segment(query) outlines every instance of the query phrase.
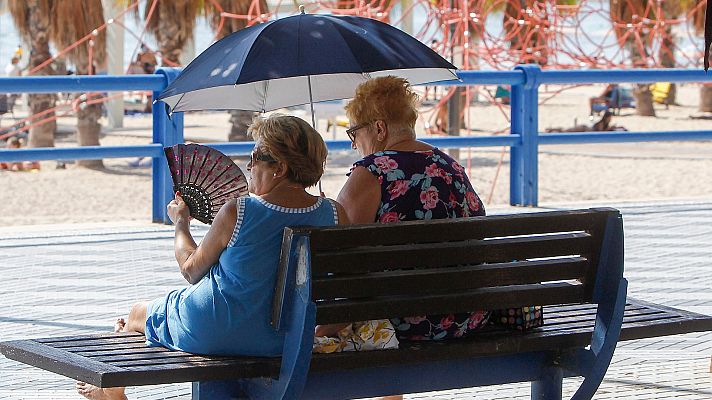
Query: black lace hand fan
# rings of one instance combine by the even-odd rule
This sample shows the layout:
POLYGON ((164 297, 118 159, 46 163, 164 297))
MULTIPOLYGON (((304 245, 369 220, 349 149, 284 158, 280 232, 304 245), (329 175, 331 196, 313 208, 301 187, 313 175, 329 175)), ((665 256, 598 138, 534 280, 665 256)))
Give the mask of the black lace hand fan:
POLYGON ((239 167, 228 157, 219 151, 209 147, 197 144, 179 144, 164 149, 173 181, 173 192, 179 192, 189 208, 192 217, 204 223, 211 224, 216 214, 227 201, 248 194, 248 185, 246 177, 239 167))

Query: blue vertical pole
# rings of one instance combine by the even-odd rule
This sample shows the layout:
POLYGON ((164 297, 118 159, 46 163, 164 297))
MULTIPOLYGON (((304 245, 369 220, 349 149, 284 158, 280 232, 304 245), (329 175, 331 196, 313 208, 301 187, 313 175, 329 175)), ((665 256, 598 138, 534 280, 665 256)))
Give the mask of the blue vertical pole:
MULTIPOLYGON (((523 93, 517 93, 517 106, 521 111, 521 126, 516 127, 520 132, 515 132, 515 122, 512 118, 512 133, 521 133, 521 146, 512 150, 512 169, 511 174, 516 174, 516 181, 514 176, 510 178, 513 187, 516 183, 517 187, 509 190, 517 197, 511 195, 510 204, 515 205, 530 206, 534 207, 538 205, 538 98, 539 78, 541 71, 538 65, 527 64, 517 66, 514 70, 522 70, 525 75, 525 83, 519 90, 523 93)), ((510 100, 514 101, 514 89, 510 100)), ((514 118, 514 110, 511 117, 514 118)), ((516 104, 512 103, 513 109, 516 104)))
POLYGON ((536 400, 561 400, 562 398, 563 370, 552 366, 544 369, 540 379, 531 383, 531 399, 536 400))
POLYGON ((510 92, 510 133, 513 135, 519 135, 520 139, 510 147, 510 205, 523 205, 523 197, 524 159, 524 154, 522 146, 523 131, 524 97, 523 83, 522 85, 512 85, 510 92))
MULTIPOLYGON (((152 210, 152 218, 153 222, 161 222, 167 224, 171 223, 166 212, 166 205, 173 197, 172 179, 165 159, 162 155, 153 159, 152 166, 153 189, 152 210)), ((164 103, 153 103, 152 111, 153 119, 153 143, 159 143, 166 148, 184 142, 183 121, 183 114, 179 113, 173 114, 170 119, 164 103)), ((165 77, 165 86, 167 86, 176 78, 181 69, 173 68, 159 68, 156 73, 165 77)), ((161 91, 153 91, 153 99, 157 98, 161 91)))

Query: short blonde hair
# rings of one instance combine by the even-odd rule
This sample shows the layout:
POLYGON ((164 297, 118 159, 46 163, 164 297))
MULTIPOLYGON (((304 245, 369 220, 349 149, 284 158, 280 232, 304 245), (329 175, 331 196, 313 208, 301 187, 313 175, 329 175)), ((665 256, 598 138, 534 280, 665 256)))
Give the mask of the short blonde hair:
POLYGON ((287 164, 287 178, 306 187, 314 186, 322 176, 328 152, 327 148, 320 134, 305 121, 297 117, 278 114, 273 114, 266 118, 256 119, 248 129, 248 133, 252 135, 255 141, 261 141, 261 149, 277 160, 287 164))
POLYGON ((345 107, 346 114, 354 124, 365 123, 383 119, 387 124, 403 128, 414 129, 418 115, 417 111, 418 97, 405 79, 392 76, 386 76, 368 80, 357 87, 355 96, 345 107))

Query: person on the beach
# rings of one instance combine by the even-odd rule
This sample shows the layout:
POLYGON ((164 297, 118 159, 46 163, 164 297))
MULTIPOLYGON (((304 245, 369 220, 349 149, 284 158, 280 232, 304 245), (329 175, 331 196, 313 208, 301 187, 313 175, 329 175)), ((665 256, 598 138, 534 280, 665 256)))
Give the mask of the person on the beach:
MULTIPOLYGON (((117 323, 117 331, 132 331, 144 333, 148 344, 199 354, 224 355, 277 356, 281 354, 284 338, 270 326, 270 315, 284 227, 300 225, 327 226, 348 222, 344 209, 334 200, 310 195, 305 189, 316 184, 322 175, 328 151, 320 134, 304 121, 296 117, 273 115, 266 119, 255 121, 249 130, 256 142, 248 167, 250 174, 249 188, 253 196, 230 201, 222 207, 200 245, 196 245, 189 229, 190 221, 189 208, 178 193, 168 206, 168 214, 175 225, 175 256, 182 274, 192 286, 171 292, 164 297, 148 302, 139 302, 132 307, 127 321, 120 319, 117 323)), ((76 385, 79 393, 90 399, 125 399, 124 388, 103 389, 81 382, 76 385)))
MULTIPOLYGON (((22 162, 10 162, 8 163, 4 162, 0 162, 0 170, 23 171, 24 167, 22 162)), ((22 146, 22 141, 17 136, 13 136, 8 138, 4 146, 8 149, 20 149, 22 146)))
MULTIPOLYGON (((19 56, 16 55, 12 57, 11 61, 5 68, 5 76, 10 77, 20 77, 22 74, 22 70, 19 65, 20 60, 19 56)), ((7 94, 7 111, 12 113, 16 102, 20 95, 17 93, 7 94)))
MULTIPOLYGON (((402 221, 453 218, 485 215, 484 207, 460 164, 441 150, 416 139, 415 130, 418 98, 405 79, 389 76, 369 80, 359 86, 353 99, 345 108, 352 125, 347 131, 353 147, 364 157, 353 165, 348 178, 337 199, 344 207, 351 223, 394 223, 402 221)), ((437 340, 464 336, 484 325, 490 315, 482 310, 452 315, 438 315, 411 317, 394 316, 391 320, 399 339, 414 340, 437 340)), ((335 325, 318 326, 316 336, 333 336, 349 325, 335 325)))

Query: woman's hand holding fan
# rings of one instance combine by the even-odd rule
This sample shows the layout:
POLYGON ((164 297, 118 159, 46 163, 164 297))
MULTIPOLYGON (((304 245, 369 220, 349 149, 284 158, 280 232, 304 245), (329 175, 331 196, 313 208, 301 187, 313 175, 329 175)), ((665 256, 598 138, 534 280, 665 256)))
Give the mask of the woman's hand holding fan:
POLYGON ((187 204, 180 195, 180 193, 176 191, 175 199, 170 202, 167 207, 167 213, 169 217, 174 224, 177 224, 180 219, 184 219, 189 221, 193 218, 190 215, 190 210, 187 204))
POLYGON ((187 205, 193 218, 205 223, 210 224, 217 213, 224 204, 230 200, 248 194, 248 185, 246 177, 239 167, 228 157, 216 149, 197 144, 179 144, 164 149, 173 181, 173 192, 179 192, 180 196, 187 205))

